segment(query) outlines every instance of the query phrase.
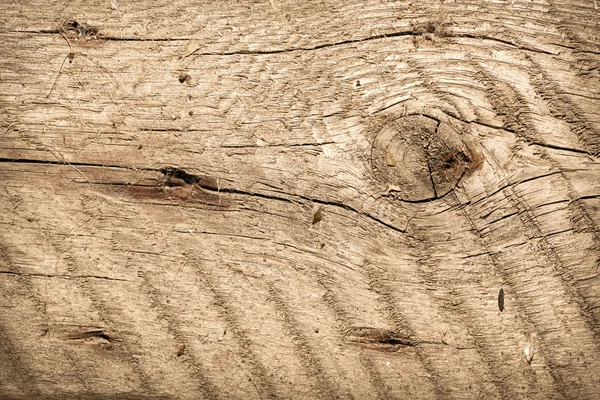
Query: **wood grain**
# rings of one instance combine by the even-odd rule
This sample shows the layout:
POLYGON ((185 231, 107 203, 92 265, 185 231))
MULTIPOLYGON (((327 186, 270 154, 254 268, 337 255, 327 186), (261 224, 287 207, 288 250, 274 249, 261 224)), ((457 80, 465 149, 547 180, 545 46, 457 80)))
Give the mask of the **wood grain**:
POLYGON ((317 399, 469 398, 595 399, 600 380, 600 161, 600 12, 595 1, 285 2, 116 1, 7 2, 0 18, 0 292, 0 397, 10 399, 61 398, 120 399, 317 399), (504 311, 498 309, 501 287, 504 311))

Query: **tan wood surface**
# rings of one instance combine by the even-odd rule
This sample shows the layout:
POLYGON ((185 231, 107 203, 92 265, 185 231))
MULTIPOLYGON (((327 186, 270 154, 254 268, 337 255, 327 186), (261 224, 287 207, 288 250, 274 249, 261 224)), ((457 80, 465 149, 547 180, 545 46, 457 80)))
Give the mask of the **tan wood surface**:
POLYGON ((0 18, 0 399, 175 399, 597 399, 600 386, 600 12, 596 1, 289 1, 104 1, 4 1, 0 18))

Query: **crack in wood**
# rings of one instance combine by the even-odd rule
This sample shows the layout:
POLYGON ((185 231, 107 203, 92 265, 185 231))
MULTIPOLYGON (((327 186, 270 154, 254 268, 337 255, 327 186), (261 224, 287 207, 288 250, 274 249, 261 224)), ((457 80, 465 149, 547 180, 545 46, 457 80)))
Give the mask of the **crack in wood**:
POLYGON ((361 326, 352 326, 344 330, 343 337, 346 342, 370 345, 370 348, 387 351, 394 351, 401 347, 412 347, 416 346, 416 343, 410 339, 404 337, 393 331, 378 328, 361 326))
MULTIPOLYGON (((313 46, 267 50, 242 50, 223 52, 198 52, 197 50, 189 55, 202 56, 224 56, 247 55, 268 55, 310 51, 384 39, 399 37, 422 37, 425 33, 418 29, 412 28, 408 30, 392 32, 360 38, 352 39, 329 43, 325 43, 313 46)), ((558 54, 552 52, 527 46, 518 45, 508 40, 485 35, 470 34, 460 33, 462 34, 445 33, 444 38, 465 39, 474 39, 491 41, 508 46, 515 50, 528 51, 548 55, 555 56, 558 54)), ((96 31, 95 39, 107 41, 126 42, 172 42, 183 41, 187 42, 196 39, 190 37, 182 38, 153 38, 119 37, 107 35, 101 35, 96 31)), ((14 33, 45 34, 57 34, 62 31, 55 29, 44 29, 40 30, 16 30, 10 31, 14 33)), ((591 51, 577 51, 582 53, 599 54, 591 51)))
POLYGON ((88 330, 81 332, 72 333, 65 336, 65 339, 72 340, 87 340, 96 338, 101 339, 107 342, 111 343, 117 341, 123 341, 119 339, 112 334, 107 333, 104 329, 94 329, 92 330, 88 330))
POLYGON ((48 278, 71 279, 100 279, 113 281, 130 282, 135 282, 137 281, 127 279, 117 278, 104 276, 90 275, 65 275, 53 274, 31 273, 24 272, 6 271, 0 271, 0 274, 8 275, 23 276, 35 277, 48 278))
POLYGON ((394 120, 384 122, 383 127, 375 136, 371 148, 370 168, 374 179, 386 185, 388 189, 384 196, 390 196, 405 203, 417 203, 434 201, 444 197, 459 185, 463 177, 480 169, 483 164, 483 158, 476 148, 449 124, 435 117, 417 113, 404 115, 394 120), (388 162, 393 158, 394 163, 388 162))
MULTIPOLYGON (((115 165, 74 162, 59 161, 30 159, 8 158, 0 158, 0 163, 17 163, 51 165, 66 165, 96 168, 114 168, 135 171, 144 171, 161 172, 166 177, 170 174, 174 174, 185 178, 181 178, 184 183, 186 179, 190 182, 195 182, 188 185, 195 185, 207 191, 211 191, 220 194, 227 193, 243 195, 271 200, 282 201, 290 203, 296 203, 292 199, 276 196, 268 195, 256 192, 250 192, 236 189, 215 187, 215 182, 214 178, 190 174, 179 168, 173 167, 166 167, 158 169, 152 168, 137 168, 115 165), (180 169, 181 172, 172 172, 180 169)), ((370 219, 399 233, 406 233, 406 227, 399 228, 378 218, 371 214, 366 212, 360 211, 353 207, 343 203, 323 200, 303 195, 281 192, 284 194, 293 198, 297 198, 321 205, 326 205, 341 208, 365 216, 370 219)), ((153 192, 144 197, 149 197, 153 198, 157 196, 158 186, 146 185, 138 185, 125 182, 116 183, 111 181, 110 185, 127 186, 130 188, 138 188, 142 190, 153 192)), ((404 201, 408 203, 425 203, 431 201, 429 198, 428 200, 404 201)), ((171 187, 184 187, 171 181, 171 187)), ((189 199, 189 193, 187 197, 182 194, 181 199, 189 199)), ((106 184, 106 182, 94 182, 98 185, 106 184)), ((225 204, 217 201, 217 205, 225 205, 225 204)))

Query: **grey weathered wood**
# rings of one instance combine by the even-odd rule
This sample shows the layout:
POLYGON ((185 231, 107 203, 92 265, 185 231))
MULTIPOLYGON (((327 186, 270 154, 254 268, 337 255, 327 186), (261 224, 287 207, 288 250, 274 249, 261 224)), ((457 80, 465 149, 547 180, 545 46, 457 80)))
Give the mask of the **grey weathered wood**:
POLYGON ((599 16, 596 1, 400 2, 186 2, 180 1, 106 2, 7 2, 0 18, 0 127, 0 395, 9 398, 164 398, 168 399, 285 398, 595 398, 600 382, 600 212, 600 41, 599 16), (498 310, 499 288, 504 288, 504 312, 498 310))

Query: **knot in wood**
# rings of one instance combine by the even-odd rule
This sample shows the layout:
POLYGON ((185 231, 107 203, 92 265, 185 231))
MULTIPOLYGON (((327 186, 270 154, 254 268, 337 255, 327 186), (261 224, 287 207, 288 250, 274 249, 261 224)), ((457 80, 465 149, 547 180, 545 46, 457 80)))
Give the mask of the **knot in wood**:
POLYGON ((475 154, 462 140, 460 135, 448 124, 424 115, 409 115, 394 120, 383 127, 373 142, 371 153, 371 167, 374 178, 387 189, 387 192, 405 201, 417 202, 433 200, 442 197, 454 189, 466 172, 474 166, 475 154))

